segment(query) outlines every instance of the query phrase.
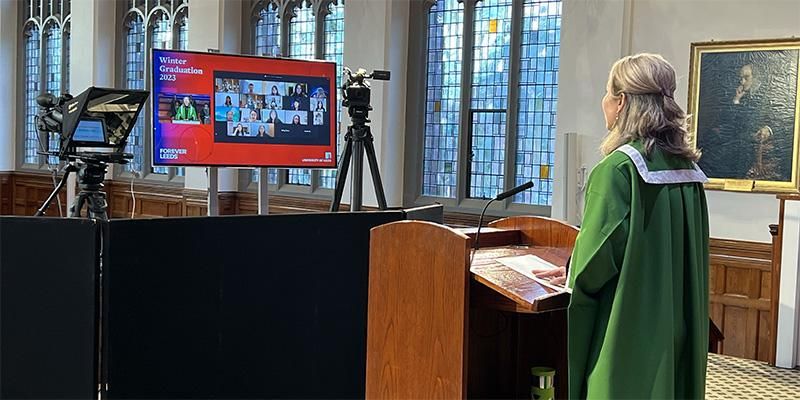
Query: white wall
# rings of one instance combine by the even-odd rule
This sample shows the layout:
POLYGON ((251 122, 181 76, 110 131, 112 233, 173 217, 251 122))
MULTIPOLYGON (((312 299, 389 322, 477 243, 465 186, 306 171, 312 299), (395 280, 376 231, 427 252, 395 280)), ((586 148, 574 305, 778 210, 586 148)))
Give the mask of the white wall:
MULTIPOLYGON (((345 5, 345 26, 344 65, 353 69, 364 68, 370 71, 377 69, 390 70, 392 74, 390 82, 372 81, 371 103, 374 109, 370 114, 372 132, 375 139, 375 147, 388 206, 400 206, 402 202, 404 138, 405 130, 405 103, 409 12, 409 2, 405 0, 346 0, 345 5)), ((365 159, 363 202, 365 206, 378 206, 367 161, 365 159)), ((348 183, 343 198, 343 203, 349 203, 349 179, 353 174, 352 168, 348 175, 348 183)), ((343 124, 349 123, 348 118, 343 118, 343 124)))
MULTIPOLYGON (((239 53, 241 48, 241 0, 192 0, 190 8, 190 16, 188 46, 188 50, 205 52, 209 49, 215 49, 225 53, 239 53)), ((208 178, 206 168, 192 167, 187 167, 185 177, 185 188, 204 190, 208 187, 208 178)), ((218 191, 236 191, 238 187, 237 170, 228 168, 218 169, 218 191)))
MULTIPOLYGON (((605 132, 603 119, 599 104, 603 95, 608 71, 611 65, 619 56, 641 52, 651 52, 663 54, 674 66, 678 75, 677 101, 685 108, 687 101, 690 48, 691 42, 800 36, 800 0, 706 0, 684 1, 646 0, 625 1, 621 0, 565 0, 563 12, 560 94, 558 113, 558 135, 574 131, 582 135, 581 157, 583 164, 590 168, 601 158, 596 148, 605 132)), ((767 225, 778 222, 778 202, 773 195, 731 193, 718 191, 708 191, 711 236, 715 237, 766 242, 772 241, 767 225)), ((554 216, 561 217, 572 215, 577 211, 571 208, 564 212, 560 199, 567 190, 561 188, 554 199, 554 216)), ((575 204, 574 198, 568 198, 565 203, 571 206, 575 204)), ((568 166, 571 173, 580 166, 568 166)))
POLYGON ((22 91, 16 91, 17 63, 18 3, 14 1, 0 1, 0 36, 2 40, 0 44, 0 92, 13 101, 7 101, 4 110, 7 117, 0 119, 0 171, 12 171, 15 167, 17 104, 23 104, 24 100, 16 94, 22 95, 22 91))
MULTIPOLYGON (((633 7, 632 53, 647 51, 660 53, 673 63, 679 77, 676 97, 685 108, 688 96, 689 46, 691 42, 714 40, 732 40, 800 36, 800 1, 794 0, 747 1, 739 0, 718 1, 712 0, 685 2, 668 2, 661 0, 637 0, 633 7), (665 32, 669 32, 670 41, 663 40, 665 32)), ((778 222, 778 202, 773 195, 741 194, 717 191, 708 191, 711 235, 717 237, 767 242, 771 240, 767 225, 778 222), (748 210, 744 219, 743 210, 748 210)))
POLYGON ((589 169, 600 160, 599 146, 600 140, 606 132, 600 102, 605 92, 605 84, 608 74, 608 67, 623 54, 622 45, 624 0, 599 1, 595 0, 565 0, 562 7, 561 53, 559 63, 559 95, 557 113, 557 128, 554 189, 552 215, 556 218, 574 221, 580 212, 574 187, 566 188, 559 178, 563 176, 562 169, 567 168, 566 176, 574 176, 578 168, 585 164, 589 169), (564 134, 573 132, 582 136, 578 157, 581 161, 580 165, 564 165, 564 134))
MULTIPOLYGON (((599 104, 604 92, 608 70, 615 59, 622 55, 646 52, 660 53, 674 65, 678 76, 676 98, 681 106, 687 107, 690 43, 717 40, 736 40, 800 36, 800 0, 697 0, 693 1, 639 0, 564 0, 559 106, 558 111, 558 148, 563 152, 563 133, 574 132, 581 134, 583 140, 580 151, 581 162, 577 165, 562 166, 559 155, 556 168, 565 167, 569 175, 582 165, 591 168, 601 158, 596 149, 601 137, 605 134, 604 123, 599 104)), ((779 205, 774 195, 708 191, 711 237, 768 242, 772 241, 767 225, 778 222, 779 205)), ((800 347, 798 305, 798 256, 800 244, 797 240, 798 232, 791 231, 785 234, 779 320, 779 358, 784 366, 794 366, 800 359, 800 347)), ((562 218, 575 215, 574 188, 565 188, 556 183, 557 192, 554 197, 554 216, 562 218)), ((800 209, 793 205, 787 208, 788 229, 800 230, 796 221, 800 215, 800 209)))

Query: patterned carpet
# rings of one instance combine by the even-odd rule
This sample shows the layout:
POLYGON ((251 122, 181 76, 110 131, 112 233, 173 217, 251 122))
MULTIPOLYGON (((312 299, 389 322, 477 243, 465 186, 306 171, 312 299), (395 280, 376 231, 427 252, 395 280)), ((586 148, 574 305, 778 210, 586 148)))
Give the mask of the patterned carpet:
POLYGON ((761 362, 713 354, 709 354, 708 363, 706 390, 706 399, 710 400, 745 399, 800 399, 800 370, 790 370, 771 367, 761 362))

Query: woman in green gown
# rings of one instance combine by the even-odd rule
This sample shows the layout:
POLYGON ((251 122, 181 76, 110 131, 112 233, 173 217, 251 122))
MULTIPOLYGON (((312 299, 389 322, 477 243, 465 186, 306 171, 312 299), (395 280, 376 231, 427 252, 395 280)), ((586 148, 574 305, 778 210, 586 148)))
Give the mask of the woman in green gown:
POLYGON ((569 339, 569 399, 699 399, 704 397, 708 339, 708 217, 703 185, 707 178, 695 163, 700 155, 691 142, 686 126, 686 114, 673 99, 676 83, 674 68, 659 55, 640 54, 619 59, 612 67, 602 105, 609 132, 600 147, 605 157, 592 171, 586 190, 584 217, 566 278, 573 295, 568 309, 569 339))

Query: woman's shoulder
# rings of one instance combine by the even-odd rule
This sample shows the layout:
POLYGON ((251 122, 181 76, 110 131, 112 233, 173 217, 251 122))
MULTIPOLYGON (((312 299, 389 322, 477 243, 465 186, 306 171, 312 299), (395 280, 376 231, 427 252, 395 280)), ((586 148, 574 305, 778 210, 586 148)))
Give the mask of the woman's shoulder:
POLYGON ((610 182, 617 182, 613 185, 621 185, 626 186, 630 183, 633 171, 635 166, 630 158, 625 154, 618 151, 614 151, 602 159, 593 169, 590 176, 590 183, 594 183, 593 187, 597 185, 599 181, 610 182))
POLYGON ((628 166, 633 166, 633 162, 630 157, 626 154, 620 151, 613 151, 602 159, 595 168, 608 172, 617 171, 624 171, 629 169, 628 166))

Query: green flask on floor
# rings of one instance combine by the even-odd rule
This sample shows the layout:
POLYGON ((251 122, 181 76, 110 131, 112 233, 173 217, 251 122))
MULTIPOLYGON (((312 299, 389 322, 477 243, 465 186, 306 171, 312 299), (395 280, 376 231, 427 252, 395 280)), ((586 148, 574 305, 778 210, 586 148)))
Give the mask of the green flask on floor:
POLYGON ((554 391, 554 381, 555 369, 544 367, 533 367, 531 369, 532 379, 533 383, 531 387, 531 400, 555 400, 554 391))

